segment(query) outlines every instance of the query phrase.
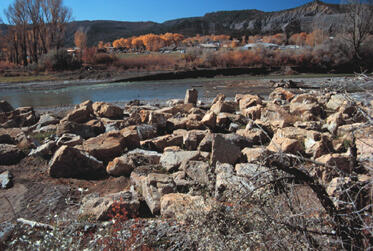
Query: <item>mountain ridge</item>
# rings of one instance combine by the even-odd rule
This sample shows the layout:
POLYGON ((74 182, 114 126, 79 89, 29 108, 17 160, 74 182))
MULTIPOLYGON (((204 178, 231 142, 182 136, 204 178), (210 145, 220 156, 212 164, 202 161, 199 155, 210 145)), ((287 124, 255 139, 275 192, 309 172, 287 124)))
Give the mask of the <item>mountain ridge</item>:
MULTIPOLYGON (((333 33, 338 32, 343 12, 338 4, 325 3, 321 1, 312 1, 294 8, 277 11, 267 12, 255 9, 224 11, 211 12, 199 17, 193 17, 181 18, 165 21, 160 23, 149 21, 134 22, 126 21, 104 20, 94 20, 74 21, 67 24, 66 31, 66 46, 73 46, 74 34, 77 30, 81 30, 87 33, 89 47, 95 45, 100 41, 108 42, 123 37, 137 36, 149 33, 159 34, 169 32, 176 33, 180 33, 186 36, 220 34, 224 34, 239 38, 245 35, 246 36, 259 34, 262 35, 285 32, 289 34, 303 32, 311 32, 316 26, 333 33)), ((7 28, 0 27, 3 31, 7 28)))

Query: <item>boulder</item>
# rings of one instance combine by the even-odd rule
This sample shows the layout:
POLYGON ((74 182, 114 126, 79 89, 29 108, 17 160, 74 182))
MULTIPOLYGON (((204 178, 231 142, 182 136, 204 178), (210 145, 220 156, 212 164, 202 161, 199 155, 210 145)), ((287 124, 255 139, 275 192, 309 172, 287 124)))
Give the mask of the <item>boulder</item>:
POLYGON ((159 130, 160 129, 165 129, 166 127, 167 120, 166 116, 162 113, 153 112, 153 111, 149 113, 148 124, 153 125, 159 130))
POLYGON ((131 123, 129 118, 119 119, 121 120, 115 120, 107 118, 100 118, 100 122, 103 124, 104 128, 104 132, 108 132, 122 129, 129 126, 131 123))
POLYGON ((190 130, 192 131, 188 131, 183 137, 183 141, 184 149, 191 151, 197 150, 198 147, 200 143, 205 136, 207 132, 203 130, 190 130))
POLYGON ((188 89, 186 92, 186 93, 184 101, 185 104, 189 104, 190 103, 196 105, 198 100, 198 91, 195 89, 188 89))
POLYGON ((209 175, 211 171, 211 167, 210 166, 207 162, 203 161, 194 161, 190 160, 192 161, 185 161, 181 164, 180 169, 180 170, 184 171, 187 175, 189 177, 200 184, 207 185, 209 185, 210 181, 209 175))
POLYGON ((7 134, 3 133, 5 134, 0 134, 0 144, 14 144, 15 142, 12 137, 8 134, 7 134))
POLYGON ((67 145, 72 147, 77 145, 81 145, 83 142, 83 140, 81 136, 69 133, 65 133, 67 134, 63 134, 57 141, 57 146, 67 145))
POLYGON ((338 111, 341 106, 346 102, 347 102, 347 100, 344 95, 340 94, 334 94, 336 95, 332 95, 328 102, 327 101, 326 107, 331 110, 336 111, 338 111))
POLYGON ((92 115, 93 112, 93 107, 92 109, 93 102, 91 100, 88 100, 84 101, 81 103, 77 105, 76 105, 74 109, 84 108, 88 110, 92 115))
POLYGON ((317 103, 302 103, 294 102, 294 98, 293 100, 290 104, 290 113, 292 114, 301 116, 306 122, 307 120, 308 119, 317 120, 317 118, 321 118, 324 117, 324 109, 317 103), (312 116, 308 116, 309 113, 312 116))
POLYGON ((323 135, 320 141, 316 141, 312 138, 309 137, 305 139, 304 143, 305 147, 305 153, 312 156, 315 159, 320 157, 323 155, 334 152, 333 144, 327 136, 323 135))
POLYGON ((243 149, 246 147, 251 147, 253 143, 246 138, 246 137, 233 133, 228 133, 230 134, 218 134, 226 140, 237 146, 241 149, 243 149))
POLYGON ((249 163, 240 163, 235 165, 235 169, 237 176, 240 176, 248 178, 258 177, 262 177, 264 176, 269 177, 270 175, 269 169, 267 167, 260 165, 249 163))
POLYGON ((220 102, 225 101, 226 96, 225 95, 220 93, 220 94, 217 95, 214 99, 212 103, 213 104, 220 102))
POLYGON ((316 161, 324 164, 330 167, 333 167, 346 173, 351 173, 353 165, 351 157, 347 152, 347 154, 331 153, 332 154, 327 154, 320 157, 316 159, 316 161))
POLYGON ((5 171, 0 173, 0 189, 8 189, 12 187, 13 185, 13 176, 10 171, 5 171))
POLYGON ((151 165, 155 165, 160 163, 160 158, 163 155, 155 151, 149 151, 141 149, 136 149, 127 153, 126 155, 131 157, 136 165, 136 166, 151 165))
POLYGON ((299 103, 301 104, 305 104, 318 103, 317 97, 316 96, 311 94, 306 93, 304 94, 299 94, 294 97, 291 101, 291 104, 299 103))
POLYGON ((239 101, 239 108, 241 111, 247 109, 247 108, 259 105, 263 104, 262 103, 262 99, 257 95, 253 95, 247 94, 245 95, 244 95, 239 98, 238 99, 236 95, 236 99, 238 103, 239 101))
POLYGON ((157 137, 152 139, 145 140, 140 142, 142 148, 156 151, 163 152, 164 148, 171 146, 177 146, 182 147, 183 143, 183 137, 182 135, 178 135, 170 134, 171 135, 166 135, 157 137))
POLYGON ((161 174, 151 173, 143 180, 142 185, 142 194, 149 208, 153 215, 157 215, 160 214, 161 206, 161 197, 166 194, 175 193, 176 191, 176 185, 173 180, 171 176, 165 174, 161 174))
POLYGON ((330 133, 335 134, 337 133, 338 127, 344 124, 343 114, 340 112, 338 112, 331 115, 326 119, 326 123, 324 126, 330 133))
POLYGON ((179 192, 184 192, 184 193, 189 191, 190 187, 194 185, 194 182, 187 179, 186 173, 183 171, 179 171, 171 174, 176 185, 178 193, 179 192))
POLYGON ((246 117, 252 120, 255 120, 260 119, 261 115, 261 113, 263 106, 261 105, 258 105, 254 106, 247 108, 243 110, 241 110, 242 114, 246 117))
POLYGON ((215 198, 222 199, 224 195, 230 198, 237 195, 242 197, 242 194, 246 194, 254 190, 254 186, 249 182, 247 178, 241 177, 234 175, 233 168, 230 164, 229 167, 218 167, 218 166, 222 164, 217 164, 217 168, 221 171, 216 174, 215 193, 215 198))
POLYGON ((242 154, 246 157, 248 162, 251 163, 260 163, 265 162, 266 158, 270 155, 270 153, 266 148, 260 147, 256 147, 258 148, 246 148, 242 150, 242 154))
POLYGON ((207 112, 204 116, 201 121, 203 125, 204 125, 209 128, 213 130, 214 128, 215 130, 216 125, 217 115, 212 111, 208 111, 210 112, 207 112))
POLYGON ((112 119, 121 119, 123 116, 123 109, 117 106, 114 106, 114 105, 102 102, 96 102, 92 104, 92 108, 95 115, 99 117, 104 117, 112 119))
POLYGON ((28 156, 39 156, 44 158, 48 158, 53 155, 54 151, 56 148, 56 142, 54 141, 50 141, 42 145, 35 149, 32 149, 28 156))
POLYGON ((106 128, 104 124, 101 120, 95 119, 93 119, 89 121, 84 124, 85 125, 91 127, 94 132, 96 135, 96 136, 100 134, 105 132, 106 130, 106 128))
POLYGON ((69 121, 61 121, 57 126, 56 133, 57 135, 61 135, 69 133, 69 134, 73 134, 78 135, 85 139, 97 136, 98 135, 97 130, 95 127, 88 124, 80 124, 75 122, 69 121))
POLYGON ((237 130, 236 134, 245 137, 251 144, 252 145, 263 145, 269 141, 269 139, 265 132, 263 130, 256 128, 252 128, 254 129, 246 130, 248 129, 243 129, 237 130))
POLYGON ((161 207, 160 212, 162 217, 169 218, 175 218, 179 220, 183 220, 190 215, 192 215, 197 212, 203 210, 201 211, 205 212, 210 209, 206 205, 202 196, 192 196, 187 194, 177 193, 170 193, 162 196, 160 204, 161 207))
POLYGON ((281 128, 294 124, 294 122, 298 120, 297 119, 294 115, 290 114, 288 110, 287 110, 283 107, 272 103, 268 103, 270 104, 267 104, 266 108, 262 109, 261 114, 261 121, 270 123, 273 127, 277 127, 281 128))
POLYGON ((276 152, 280 152, 296 154, 304 152, 304 148, 301 142, 296 139, 286 138, 284 138, 278 135, 275 135, 272 139, 270 145, 266 148, 270 151, 276 152))
POLYGON ((186 126, 185 124, 187 130, 201 130, 205 129, 205 127, 200 120, 196 120, 192 119, 194 120, 187 119, 186 124, 186 126))
POLYGON ((170 131, 181 129, 185 129, 186 127, 187 121, 188 123, 188 118, 184 117, 180 118, 171 118, 167 120, 166 128, 169 132, 170 131))
POLYGON ((14 109, 8 102, 4 100, 0 100, 0 113, 3 113, 10 112, 14 111, 14 109))
POLYGON ((135 169, 136 165, 135 164, 131 158, 125 155, 124 156, 118 157, 117 157, 112 161, 109 162, 106 168, 107 173, 113 176, 130 176, 131 172, 135 169))
POLYGON ((120 132, 124 139, 125 145, 129 150, 135 149, 139 147, 140 147, 140 139, 136 126, 128 126, 130 127, 123 128, 120 132))
POLYGON ((209 132, 205 134, 205 136, 200 143, 198 147, 198 151, 209 152, 213 151, 212 150, 212 144, 214 136, 214 134, 209 132))
POLYGON ((283 152, 296 154, 300 152, 300 153, 304 153, 304 142, 306 138, 310 138, 316 141, 320 141, 321 137, 321 133, 315 131, 311 131, 299 128, 293 127, 285 127, 287 128, 278 129, 272 139, 270 144, 267 149, 274 152, 282 151, 283 152))
POLYGON ((39 121, 38 121, 36 129, 39 129, 45 126, 58 124, 59 123, 59 119, 53 115, 51 114, 42 114, 40 117, 39 121))
POLYGON ((138 135, 140 139, 140 140, 144 140, 152 138, 156 136, 157 134, 157 128, 153 125, 141 124, 143 125, 139 125, 136 127, 138 135))
POLYGON ((170 171, 177 170, 180 166, 182 162, 192 160, 198 160, 200 157, 200 153, 197 151, 181 151, 175 152, 169 151, 171 152, 164 152, 161 157, 160 162, 161 165, 168 171, 170 171))
POLYGON ((230 114, 226 113, 220 113, 217 115, 216 122, 217 126, 223 129, 228 129, 229 125, 231 122, 230 117, 229 119, 230 115, 229 117, 230 114))
POLYGON ((18 147, 14 145, 4 144, 0 144, 0 165, 11 165, 19 163, 25 156, 25 155, 18 147))
POLYGON ((136 218, 139 214, 140 202, 137 195, 135 191, 125 191, 113 194, 108 194, 102 197, 97 194, 90 194, 83 198, 81 206, 79 212, 81 217, 93 217, 95 220, 104 221, 112 219, 114 216, 118 216, 118 214, 127 219, 132 218, 136 218))
POLYGON ((39 119, 39 118, 34 111, 32 107, 20 107, 13 111, 8 112, 4 113, 0 113, 0 126, 5 128, 20 127, 26 127, 31 126, 36 124, 39 119))
POLYGON ((122 135, 119 131, 112 131, 87 140, 82 143, 82 149, 87 152, 91 155, 100 160, 106 162, 110 161, 119 156, 123 153, 124 149, 125 143, 124 139, 122 135))
POLYGON ((271 92, 269 96, 269 100, 273 101, 277 99, 281 100, 285 100, 289 102, 294 98, 295 94, 283 88, 277 88, 272 92, 271 92))
POLYGON ((63 119, 63 120, 70 121, 78 123, 84 123, 90 120, 91 116, 91 110, 90 110, 86 107, 80 107, 80 108, 70 111, 63 119))
POLYGON ((241 157, 242 156, 240 147, 233 142, 233 140, 229 139, 228 139, 222 135, 216 134, 215 133, 212 143, 212 152, 210 161, 214 166, 219 160, 219 162, 224 163, 235 164, 241 157))
POLYGON ((55 153, 49 164, 49 176, 56 178, 95 178, 103 174, 105 170, 102 162, 82 151, 68 146, 61 146, 55 153))
POLYGON ((107 173, 113 176, 130 176, 131 172, 138 166, 151 165, 155 165, 160 163, 161 154, 153 151, 148 151, 140 149, 136 149, 120 157, 115 158, 113 161, 109 162, 106 169, 107 173))
POLYGON ((211 106, 210 111, 211 111, 217 115, 222 112, 230 113, 234 113, 235 112, 237 107, 237 103, 236 102, 224 101, 218 101, 211 106))

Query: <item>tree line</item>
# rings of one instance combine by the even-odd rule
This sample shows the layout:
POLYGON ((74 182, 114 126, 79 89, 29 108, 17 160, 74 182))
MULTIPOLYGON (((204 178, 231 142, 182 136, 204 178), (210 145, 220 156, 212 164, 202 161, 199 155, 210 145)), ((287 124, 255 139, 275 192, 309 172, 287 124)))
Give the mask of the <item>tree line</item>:
POLYGON ((20 64, 26 66, 33 63, 38 63, 40 56, 47 53, 51 50, 57 50, 63 47, 65 36, 64 37, 65 24, 71 20, 72 12, 70 8, 63 5, 63 0, 15 0, 5 11, 5 16, 10 26, 3 40, 6 44, 3 45, 4 51, 8 60, 12 63, 19 65, 20 64))

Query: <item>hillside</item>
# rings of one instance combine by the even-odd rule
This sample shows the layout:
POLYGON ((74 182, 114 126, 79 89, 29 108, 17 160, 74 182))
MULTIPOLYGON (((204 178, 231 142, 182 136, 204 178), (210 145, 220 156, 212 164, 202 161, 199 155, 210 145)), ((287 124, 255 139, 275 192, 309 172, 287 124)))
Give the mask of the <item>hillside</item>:
MULTIPOLYGON (((66 41, 68 46, 73 46, 73 34, 79 29, 88 33, 88 45, 96 44, 100 41, 112 41, 121 37, 127 37, 140 35, 148 33, 163 33, 167 32, 180 33, 187 36, 214 34, 226 34, 238 37, 243 35, 264 34, 272 34, 286 31, 292 33, 297 33, 302 31, 309 32, 316 26, 332 32, 336 31, 341 20, 341 11, 339 5, 333 4, 329 4, 319 1, 313 1, 296 8, 273 12, 265 12, 258 10, 223 11, 208 13, 201 17, 184 18, 166 21, 162 23, 150 22, 127 22, 103 20, 87 21, 75 21, 68 24, 66 35, 66 41)), ((4 25, 0 29, 4 31, 7 27, 4 25)))
POLYGON ((183 18, 174 20, 167 21, 163 23, 147 22, 129 22, 107 21, 81 21, 73 22, 68 25, 67 40, 72 45, 74 31, 78 29, 82 29, 88 33, 89 44, 96 44, 99 40, 108 41, 112 41, 117 38, 143 34, 148 33, 163 33, 168 32, 181 33, 187 36, 193 36, 197 34, 205 35, 208 34, 226 34, 239 37, 243 35, 262 34, 270 34, 282 32, 285 29, 290 32, 311 31, 314 26, 319 26, 332 32, 338 29, 338 24, 341 17, 341 11, 339 5, 324 3, 320 1, 313 1, 309 3, 296 8, 273 12, 265 12, 258 10, 223 11, 206 14, 202 17, 183 18))

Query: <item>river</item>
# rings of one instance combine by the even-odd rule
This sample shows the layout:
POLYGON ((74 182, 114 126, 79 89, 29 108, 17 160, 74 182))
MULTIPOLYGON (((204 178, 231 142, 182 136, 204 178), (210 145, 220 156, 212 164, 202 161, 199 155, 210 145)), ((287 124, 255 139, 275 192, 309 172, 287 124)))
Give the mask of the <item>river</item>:
MULTIPOLYGON (((281 76, 264 78, 256 78, 241 76, 237 77, 207 78, 159 81, 135 82, 105 83, 94 83, 90 82, 73 85, 66 83, 66 86, 60 85, 55 88, 53 83, 22 84, 15 88, 0 88, 0 100, 7 100, 14 107, 30 106, 37 107, 50 107, 69 106, 81 103, 86 100, 110 102, 114 103, 119 102, 127 102, 136 99, 153 103, 160 102, 171 99, 183 99, 185 94, 186 89, 194 88, 198 90, 199 94, 199 99, 203 101, 211 100, 219 93, 223 93, 229 98, 233 98, 236 93, 248 93, 266 96, 273 90, 269 81, 271 79, 278 80, 283 78, 281 76)), ((328 77, 309 77, 305 78, 291 77, 291 79, 300 82, 303 87, 320 88, 326 83, 337 83, 344 79, 340 77, 331 79, 328 77)), ((367 84, 367 86, 372 88, 372 84, 367 84)), ((298 92, 298 88, 291 91, 298 92)))

